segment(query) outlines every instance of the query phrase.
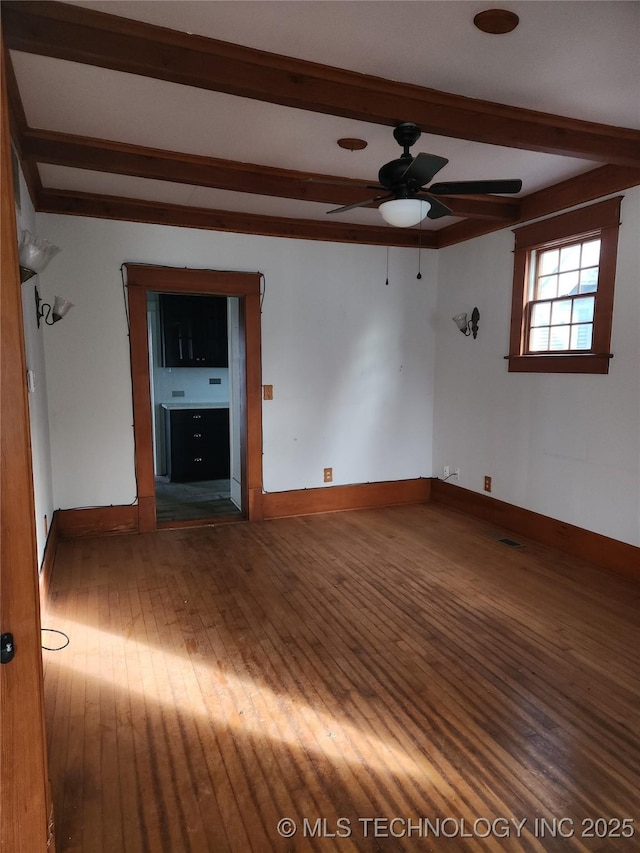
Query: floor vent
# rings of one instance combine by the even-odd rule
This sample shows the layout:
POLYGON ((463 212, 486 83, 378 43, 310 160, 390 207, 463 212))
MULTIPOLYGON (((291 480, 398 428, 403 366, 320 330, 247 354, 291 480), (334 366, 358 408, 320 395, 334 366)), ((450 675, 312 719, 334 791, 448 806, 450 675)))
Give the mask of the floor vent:
POLYGON ((511 548, 524 548, 525 545, 509 538, 504 537, 498 539, 499 542, 511 548))

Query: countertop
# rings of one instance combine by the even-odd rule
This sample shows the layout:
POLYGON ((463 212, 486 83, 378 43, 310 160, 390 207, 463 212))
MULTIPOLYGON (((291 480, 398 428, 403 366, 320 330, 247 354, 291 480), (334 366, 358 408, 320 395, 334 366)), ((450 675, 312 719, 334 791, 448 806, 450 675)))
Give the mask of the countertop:
POLYGON ((167 410, 183 410, 210 409, 229 408, 229 402, 183 402, 177 403, 172 402, 170 403, 161 403, 162 407, 167 410))

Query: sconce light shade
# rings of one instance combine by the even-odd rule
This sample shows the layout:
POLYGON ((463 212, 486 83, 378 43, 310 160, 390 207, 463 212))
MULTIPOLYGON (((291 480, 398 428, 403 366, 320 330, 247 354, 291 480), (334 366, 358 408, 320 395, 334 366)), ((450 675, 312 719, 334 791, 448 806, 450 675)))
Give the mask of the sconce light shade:
POLYGON ((405 199, 393 199, 381 204, 378 209, 384 220, 389 224, 396 227, 410 227, 416 225, 426 217, 432 205, 427 201, 416 198, 407 198, 405 199))
POLYGON ((470 322, 467 318, 467 313, 459 313, 452 318, 461 332, 466 336, 472 334, 474 339, 477 337, 478 329, 478 323, 480 316, 477 306, 472 311, 470 322))
POLYGON ((52 310, 52 323, 62 319, 73 306, 73 303, 61 297, 56 296, 52 310))
POLYGON ((56 295, 53 307, 48 303, 43 302, 40 297, 37 287, 35 289, 35 296, 37 323, 39 329, 42 319, 48 325, 52 325, 63 318, 73 306, 72 302, 56 295))
POLYGON ((61 249, 43 238, 38 237, 27 230, 23 230, 19 245, 19 258, 21 281, 23 283, 38 273, 42 272, 49 262, 61 249))
POLYGON ((452 318, 458 327, 461 332, 466 335, 469 333, 468 328, 467 313, 459 313, 452 318))

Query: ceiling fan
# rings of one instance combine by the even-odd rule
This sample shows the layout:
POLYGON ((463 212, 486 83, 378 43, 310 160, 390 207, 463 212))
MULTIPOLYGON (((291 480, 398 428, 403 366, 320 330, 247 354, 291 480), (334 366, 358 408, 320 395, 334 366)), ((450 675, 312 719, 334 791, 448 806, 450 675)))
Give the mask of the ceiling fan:
POLYGON ((437 183, 426 186, 449 161, 437 155, 419 153, 413 158, 409 150, 422 134, 420 128, 412 122, 403 122, 394 129, 393 136, 403 149, 402 156, 383 165, 378 174, 379 185, 371 186, 370 189, 386 191, 385 194, 328 211, 329 214, 340 213, 360 207, 374 206, 380 201, 379 210, 384 220, 395 227, 410 227, 416 225, 426 217, 435 219, 452 214, 451 210, 435 196, 442 195, 471 195, 497 193, 518 193, 522 187, 522 180, 500 180, 466 181, 437 183))

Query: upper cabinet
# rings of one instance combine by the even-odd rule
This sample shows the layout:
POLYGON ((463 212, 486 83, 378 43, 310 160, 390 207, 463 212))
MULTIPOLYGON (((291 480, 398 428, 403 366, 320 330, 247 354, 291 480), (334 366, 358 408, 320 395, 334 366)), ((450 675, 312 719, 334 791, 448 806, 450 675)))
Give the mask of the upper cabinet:
POLYGON ((162 365, 166 367, 228 367, 227 297, 160 294, 160 313, 162 333, 162 365))

